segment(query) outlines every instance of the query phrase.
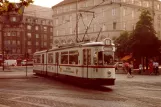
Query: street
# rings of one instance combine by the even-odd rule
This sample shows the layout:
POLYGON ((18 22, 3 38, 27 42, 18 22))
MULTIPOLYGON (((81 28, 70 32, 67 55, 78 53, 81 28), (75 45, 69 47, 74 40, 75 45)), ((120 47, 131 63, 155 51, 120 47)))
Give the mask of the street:
POLYGON ((25 67, 20 67, 22 68, 12 68, 17 71, 8 72, 6 73, 2 71, 0 73, 1 77, 4 75, 8 78, 2 78, 0 80, 0 107, 161 107, 161 76, 149 75, 136 75, 135 74, 133 78, 128 78, 127 79, 126 74, 116 74, 116 83, 114 86, 96 87, 85 86, 70 84, 71 83, 61 82, 56 80, 43 77, 37 76, 30 77, 32 73, 32 72, 31 68, 27 68, 29 69, 28 74, 28 78, 13 78, 13 76, 20 75, 18 76, 23 75, 25 76, 25 67), (9 78, 11 75, 12 73, 12 78, 9 78))

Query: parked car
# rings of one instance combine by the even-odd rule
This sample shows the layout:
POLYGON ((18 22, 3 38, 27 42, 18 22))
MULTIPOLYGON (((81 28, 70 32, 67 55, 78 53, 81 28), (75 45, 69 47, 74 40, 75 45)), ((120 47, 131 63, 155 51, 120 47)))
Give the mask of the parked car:
POLYGON ((115 62, 115 66, 116 70, 123 70, 124 68, 124 63, 122 62, 115 62))
MULTIPOLYGON (((4 66, 17 66, 17 60, 7 59, 9 60, 4 60, 4 66)), ((2 65, 3 65, 3 64, 2 63, 2 65)))
POLYGON ((22 66, 29 65, 33 65, 33 60, 22 60, 21 65, 22 66))

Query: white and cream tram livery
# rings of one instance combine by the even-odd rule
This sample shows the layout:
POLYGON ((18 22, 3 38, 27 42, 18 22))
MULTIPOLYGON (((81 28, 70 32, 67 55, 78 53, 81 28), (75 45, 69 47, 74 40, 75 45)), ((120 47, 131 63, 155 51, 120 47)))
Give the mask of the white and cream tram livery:
POLYGON ((110 39, 105 39, 104 41, 100 42, 76 43, 78 44, 62 46, 53 49, 41 51, 34 53, 34 62, 33 71, 34 73, 43 75, 52 76, 57 78, 66 79, 79 82, 82 83, 88 83, 98 85, 114 85, 115 81, 115 67, 113 66, 114 54, 115 49, 114 45, 110 39))

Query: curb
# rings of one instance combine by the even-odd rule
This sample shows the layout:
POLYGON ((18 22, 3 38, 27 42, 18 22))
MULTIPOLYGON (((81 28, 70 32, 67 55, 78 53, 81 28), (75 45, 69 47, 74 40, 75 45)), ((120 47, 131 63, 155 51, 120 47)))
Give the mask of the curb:
POLYGON ((3 75, 5 76, 0 76, 0 79, 25 79, 34 78, 38 78, 38 76, 26 76, 18 75, 12 76, 14 75, 6 75, 8 76, 3 75))

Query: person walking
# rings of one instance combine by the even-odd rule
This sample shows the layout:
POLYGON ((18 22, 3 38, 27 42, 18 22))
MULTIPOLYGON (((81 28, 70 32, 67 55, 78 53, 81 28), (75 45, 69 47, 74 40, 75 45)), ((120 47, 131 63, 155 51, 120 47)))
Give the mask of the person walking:
POLYGON ((133 77, 132 74, 132 70, 133 66, 132 63, 130 63, 126 62, 125 66, 126 65, 127 76, 128 78, 133 77))
POLYGON ((154 69, 153 68, 153 62, 154 61, 150 60, 149 65, 149 74, 151 75, 154 69))
POLYGON ((159 64, 156 60, 155 65, 155 75, 159 74, 159 64))
POLYGON ((143 68, 142 64, 139 64, 139 73, 140 75, 143 70, 143 68))

